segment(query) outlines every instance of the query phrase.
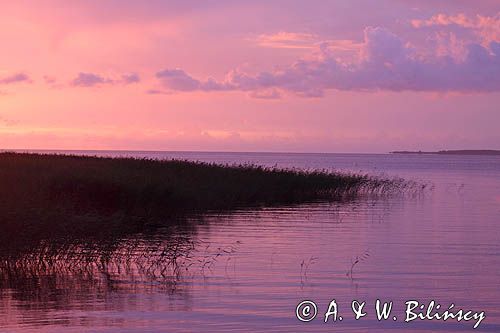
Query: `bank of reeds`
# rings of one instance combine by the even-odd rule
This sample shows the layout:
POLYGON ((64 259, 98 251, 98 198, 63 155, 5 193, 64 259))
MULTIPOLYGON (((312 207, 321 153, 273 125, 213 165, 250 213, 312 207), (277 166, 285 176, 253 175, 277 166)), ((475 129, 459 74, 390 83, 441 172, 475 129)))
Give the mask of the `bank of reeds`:
POLYGON ((387 192, 398 186, 394 181, 374 178, 365 175, 345 174, 323 171, 286 170, 250 165, 220 165, 189 161, 124 158, 116 158, 4 152, 0 154, 0 228, 2 236, 40 237, 71 234, 77 235, 131 230, 149 223, 167 223, 175 218, 188 214, 248 207, 298 203, 319 200, 332 200, 355 196, 361 192, 387 192))

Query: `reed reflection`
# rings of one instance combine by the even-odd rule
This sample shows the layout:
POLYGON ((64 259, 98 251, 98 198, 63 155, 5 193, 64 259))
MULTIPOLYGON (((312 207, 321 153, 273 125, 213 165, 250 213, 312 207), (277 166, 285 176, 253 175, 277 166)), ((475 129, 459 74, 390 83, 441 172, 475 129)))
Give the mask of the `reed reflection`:
MULTIPOLYGON (((188 285, 184 278, 200 273, 201 267, 208 267, 217 254, 211 254, 202 261, 194 256, 197 247, 206 246, 196 236, 196 228, 191 223, 187 226, 153 229, 130 235, 118 235, 112 238, 108 232, 105 237, 81 238, 33 239, 28 243, 14 245, 13 241, 3 242, 0 248, 0 289, 4 296, 0 297, 2 302, 14 303, 23 308, 34 308, 71 309, 74 305, 84 309, 86 304, 93 308, 93 300, 106 297, 109 293, 124 291, 145 292, 149 291, 185 294, 188 285)), ((9 307, 3 303, 2 308, 9 307)))

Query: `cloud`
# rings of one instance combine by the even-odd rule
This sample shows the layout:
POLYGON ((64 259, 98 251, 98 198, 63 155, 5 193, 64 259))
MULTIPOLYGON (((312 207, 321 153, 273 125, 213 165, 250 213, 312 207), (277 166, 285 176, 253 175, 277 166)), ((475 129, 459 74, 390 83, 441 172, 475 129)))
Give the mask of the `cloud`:
POLYGON ((53 85, 57 83, 57 79, 55 77, 48 75, 44 75, 43 78, 46 84, 53 85))
POLYGON ((386 29, 378 27, 369 27, 364 30, 364 39, 357 57, 348 61, 340 61, 326 44, 321 44, 315 56, 301 59, 290 65, 278 70, 253 74, 235 70, 229 72, 224 80, 218 81, 211 78, 205 80, 197 79, 181 69, 165 69, 156 74, 165 88, 175 91, 245 91, 254 92, 275 89, 306 97, 320 97, 328 90, 344 90, 367 91, 385 90, 393 91, 472 92, 491 92, 500 90, 500 43, 491 42, 487 48, 477 43, 470 43, 465 46, 466 54, 462 60, 458 61, 448 56, 437 56, 425 58, 396 35, 386 29))
POLYGON ((206 91, 229 90, 233 90, 234 87, 227 85, 224 83, 217 83, 214 79, 210 78, 204 81, 197 80, 189 75, 182 69, 164 69, 164 70, 157 72, 156 76, 163 84, 165 86, 172 90, 183 91, 189 91, 202 90, 206 91))
POLYGON ((10 84, 22 82, 29 82, 31 81, 28 75, 24 73, 16 73, 5 77, 1 77, 0 80, 0 84, 10 84))
POLYGON ((106 83, 112 83, 112 80, 108 79, 105 78, 97 74, 91 73, 80 72, 76 78, 71 81, 71 85, 77 87, 90 87, 106 83))
POLYGON ((172 92, 156 89, 150 89, 146 90, 146 93, 152 95, 170 95, 171 93, 172 92))
POLYGON ((411 20, 412 26, 416 28, 432 28, 436 27, 445 28, 458 28, 467 29, 473 31, 486 45, 493 41, 500 42, 500 11, 496 15, 492 16, 482 16, 484 15, 468 16, 462 13, 456 15, 438 14, 433 16, 428 19, 417 19, 411 20))
POLYGON ((136 83, 140 82, 140 76, 136 73, 128 73, 130 74, 126 74, 122 75, 122 82, 126 84, 136 83))
POLYGON ((156 73, 156 77, 165 84, 164 85, 174 90, 187 91, 197 90, 201 88, 201 82, 191 77, 184 71, 180 69, 166 69, 156 73))
POLYGON ((86 72, 81 72, 69 83, 75 87, 89 87, 98 86, 104 84, 129 84, 136 83, 140 82, 140 78, 138 74, 134 73, 123 74, 120 79, 113 79, 105 77, 98 74, 86 72))
POLYGON ((317 36, 307 33, 300 33, 286 32, 282 31, 274 34, 262 34, 256 37, 255 42, 260 46, 274 48, 303 48, 307 49, 312 48, 317 40, 317 36))

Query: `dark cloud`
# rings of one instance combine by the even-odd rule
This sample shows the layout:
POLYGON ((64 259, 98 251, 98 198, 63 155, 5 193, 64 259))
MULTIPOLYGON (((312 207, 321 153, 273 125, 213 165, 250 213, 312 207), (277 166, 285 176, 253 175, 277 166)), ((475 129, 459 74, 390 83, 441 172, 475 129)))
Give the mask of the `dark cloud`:
POLYGON ((171 92, 157 89, 149 89, 145 92, 148 94, 153 95, 167 95, 171 94, 171 92))
POLYGON ((199 80, 194 78, 181 69, 165 69, 158 72, 157 71, 156 76, 164 86, 172 90, 181 91, 193 91, 197 90, 208 91, 237 90, 237 87, 230 82, 217 82, 214 78, 209 78, 206 80, 199 80))
POLYGON ((106 83, 112 83, 113 81, 103 77, 97 74, 91 73, 80 72, 76 78, 71 81, 71 85, 73 86, 80 87, 90 87, 106 83))
POLYGON ((16 73, 11 75, 3 77, 0 77, 0 84, 10 84, 22 82, 29 82, 31 81, 28 75, 24 73, 16 73))
POLYGON ((98 74, 86 72, 80 72, 76 78, 71 81, 71 85, 77 87, 91 87, 100 85, 105 84, 129 84, 136 83, 140 82, 140 77, 138 74, 134 73, 123 74, 120 79, 115 80, 115 79, 108 78, 98 74))

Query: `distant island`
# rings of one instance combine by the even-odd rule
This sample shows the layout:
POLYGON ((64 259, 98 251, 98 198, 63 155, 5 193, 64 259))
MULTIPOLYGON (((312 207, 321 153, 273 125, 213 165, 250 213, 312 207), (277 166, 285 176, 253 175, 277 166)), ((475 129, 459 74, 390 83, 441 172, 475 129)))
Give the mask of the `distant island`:
POLYGON ((426 151, 393 151, 390 153, 395 154, 431 154, 454 155, 500 155, 500 150, 443 150, 439 151, 432 152, 426 151))

